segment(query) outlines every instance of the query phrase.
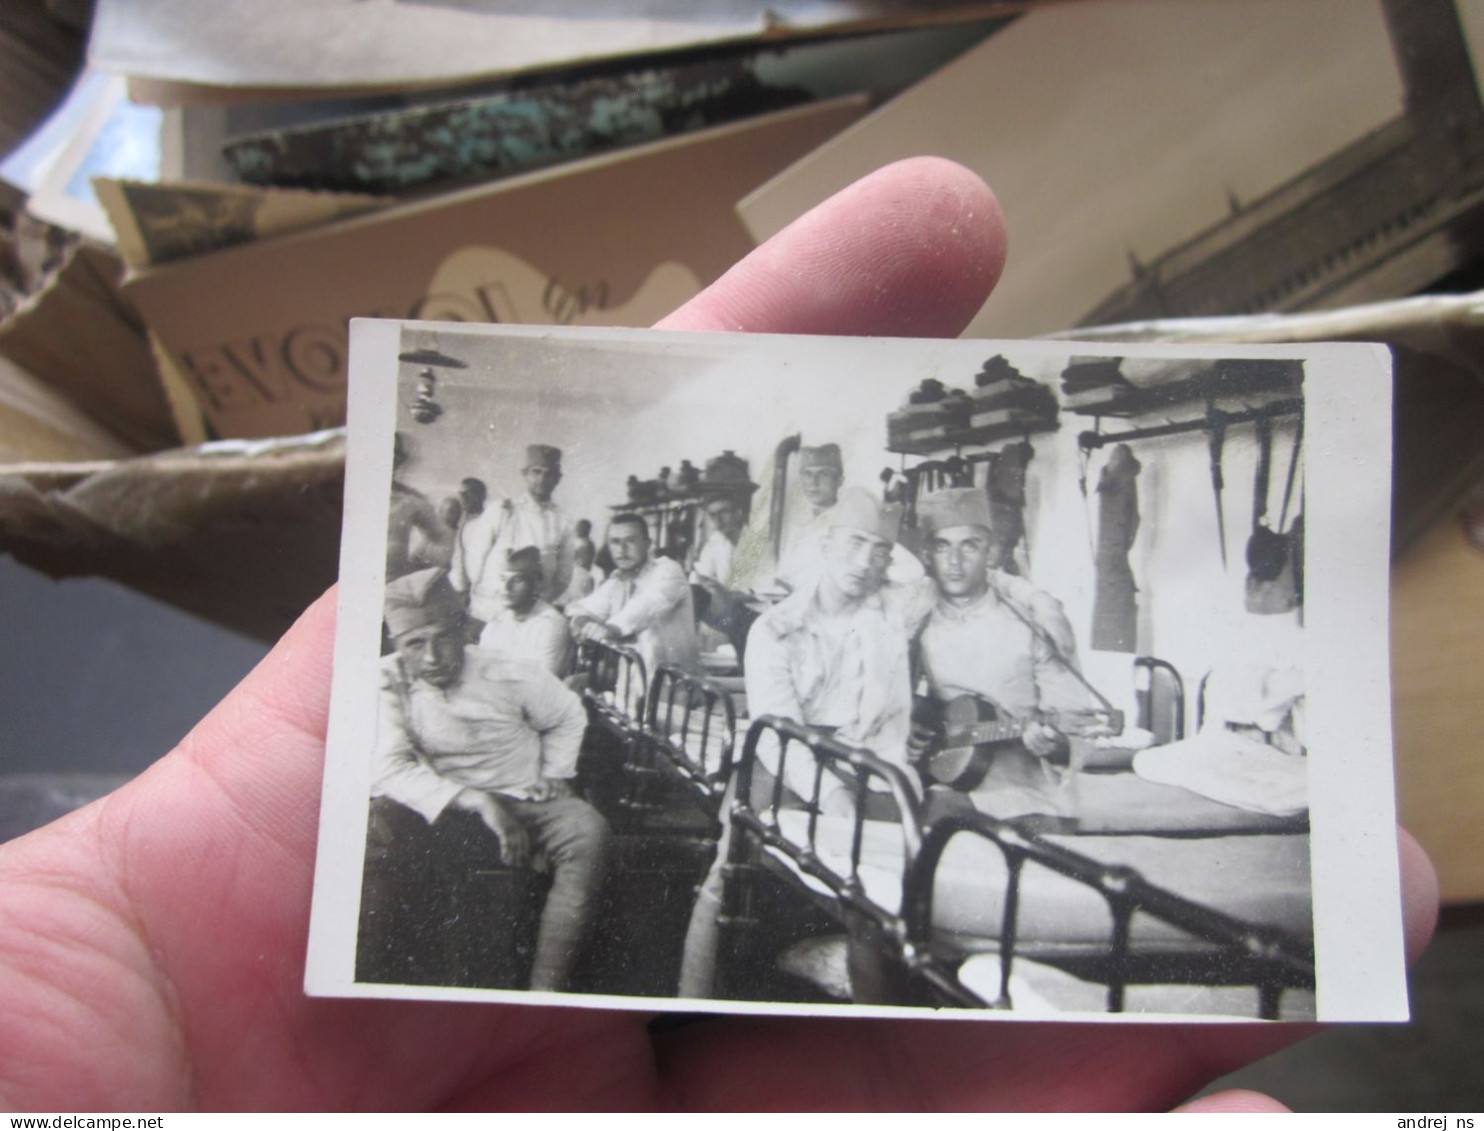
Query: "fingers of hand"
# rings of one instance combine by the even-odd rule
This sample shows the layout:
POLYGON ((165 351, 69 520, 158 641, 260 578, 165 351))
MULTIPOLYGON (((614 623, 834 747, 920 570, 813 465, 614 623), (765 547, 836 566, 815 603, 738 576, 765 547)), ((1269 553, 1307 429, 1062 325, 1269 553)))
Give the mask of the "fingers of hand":
POLYGON ((956 336, 981 307, 1000 274, 1006 254, 1004 220, 998 203, 984 182, 967 169, 940 158, 913 158, 883 168, 836 194, 759 247, 713 285, 657 325, 668 329, 913 336, 956 336))
POLYGON ((1032 723, 1025 729, 1022 736, 1027 749, 1038 756, 1045 756, 1054 752, 1058 744, 1058 733, 1048 726, 1038 723, 1032 723))
POLYGON ((529 839, 525 828, 517 818, 496 801, 486 797, 488 804, 480 810, 480 815, 499 841, 502 864, 511 867, 523 867, 529 855, 529 839))

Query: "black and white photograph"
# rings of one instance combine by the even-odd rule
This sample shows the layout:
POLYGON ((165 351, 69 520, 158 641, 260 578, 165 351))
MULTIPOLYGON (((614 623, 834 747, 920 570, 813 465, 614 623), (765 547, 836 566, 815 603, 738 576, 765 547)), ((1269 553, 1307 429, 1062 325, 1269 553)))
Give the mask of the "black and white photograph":
POLYGON ((1367 345, 1235 346, 821 338, 357 320, 352 329, 347 482, 333 699, 306 987, 314 995, 517 1001, 662 1010, 1090 1020, 1387 1020, 1407 1017, 1394 831, 1387 653, 1391 374, 1386 349, 1367 345))

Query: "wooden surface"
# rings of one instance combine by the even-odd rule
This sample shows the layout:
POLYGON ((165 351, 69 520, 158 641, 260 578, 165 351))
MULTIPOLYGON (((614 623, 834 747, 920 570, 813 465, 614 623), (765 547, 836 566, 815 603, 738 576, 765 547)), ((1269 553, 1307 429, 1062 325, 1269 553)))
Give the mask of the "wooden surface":
POLYGON ((1392 587, 1392 649, 1394 726, 1401 821, 1429 851, 1438 870, 1445 902, 1484 900, 1484 736, 1478 712, 1484 704, 1484 554, 1467 543, 1460 521, 1452 517, 1432 528, 1394 568, 1392 587))

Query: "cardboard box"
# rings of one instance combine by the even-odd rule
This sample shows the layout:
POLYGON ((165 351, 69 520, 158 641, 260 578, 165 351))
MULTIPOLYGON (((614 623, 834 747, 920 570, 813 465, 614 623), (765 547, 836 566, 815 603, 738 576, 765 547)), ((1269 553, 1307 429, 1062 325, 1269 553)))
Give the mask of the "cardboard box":
MULTIPOLYGON (((223 438, 286 435, 337 426, 344 418, 348 319, 358 316, 643 326, 652 323, 701 289, 754 246, 732 208, 742 195, 852 122, 865 109, 863 100, 847 97, 405 205, 317 229, 146 270, 124 286, 156 336, 170 369, 197 401, 207 436, 223 438)), ((182 420, 183 435, 200 434, 200 424, 182 420)))

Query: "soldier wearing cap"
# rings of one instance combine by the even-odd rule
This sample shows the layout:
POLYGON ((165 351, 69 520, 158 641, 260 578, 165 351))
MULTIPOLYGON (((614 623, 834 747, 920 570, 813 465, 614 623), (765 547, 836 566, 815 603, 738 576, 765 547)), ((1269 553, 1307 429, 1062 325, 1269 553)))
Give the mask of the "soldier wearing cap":
POLYGON ((789 590, 807 582, 808 576, 817 565, 819 553, 829 528, 829 515, 837 503, 843 479, 843 461, 839 444, 827 444, 801 447, 799 455, 798 476, 808 516, 785 527, 777 573, 777 582, 789 590))
MULTIPOLYGON (((931 601, 926 581, 902 588, 888 582, 887 574, 901 519, 900 507, 880 503, 862 488, 847 488, 833 508, 822 551, 822 567, 811 585, 797 590, 757 619, 749 635, 745 671, 748 712, 753 718, 774 715, 826 731, 842 742, 863 746, 885 760, 909 770, 907 748, 911 725, 912 695, 909 644, 931 601)), ((710 871, 699 892, 687 934, 680 984, 681 997, 712 997, 718 942, 718 920, 730 830, 727 826, 710 871)), ((807 758, 790 758, 785 782, 798 796, 812 797, 814 768, 807 758)), ((753 787, 770 794, 772 783, 759 773, 753 787)), ((765 768, 776 770, 776 763, 760 748, 765 768)))
POLYGON ((879 502, 862 488, 848 488, 838 496, 821 549, 821 565, 812 584, 797 590, 758 619, 749 635, 746 683, 750 715, 772 714, 830 729, 839 739, 868 747, 884 759, 906 765, 906 746, 910 729, 911 695, 908 644, 926 612, 928 599, 922 583, 899 587, 887 580, 901 519, 900 507, 879 502))
POLYGON ((481 516, 464 524, 450 579, 456 588, 468 594, 470 616, 486 622, 503 606, 503 592, 499 578, 503 568, 503 552, 534 545, 540 553, 543 576, 541 597, 553 603, 566 591, 572 577, 576 540, 573 523, 551 497, 562 477, 562 449, 535 443, 526 448, 522 474, 527 488, 521 495, 485 507, 481 516))
POLYGON ((955 488, 929 494, 918 505, 927 569, 937 589, 937 600, 919 639, 923 674, 934 697, 946 701, 968 692, 988 699, 1013 717, 1024 721, 1023 741, 1031 752, 1044 757, 1065 746, 1065 738, 1041 720, 1041 712, 1086 710, 1091 705, 1088 692, 1070 672, 1077 664, 1074 632, 1060 602, 1023 579, 1002 571, 1009 547, 997 536, 985 492, 977 488, 955 488))
POLYGON ((566 619, 558 610, 540 597, 542 570, 540 554, 535 546, 528 546, 507 552, 499 580, 503 588, 503 607, 486 622, 478 639, 479 646, 486 651, 504 658, 538 664, 562 679, 570 674, 572 647, 566 619))
MULTIPOLYGON (((800 448, 799 477, 809 516, 803 523, 796 523, 792 531, 786 529, 784 541, 775 579, 778 585, 790 591, 811 586, 821 566, 825 545, 834 522, 834 512, 842 497, 843 467, 842 453, 838 444, 829 443, 817 446, 800 448)), ((921 579, 923 572, 916 558, 904 549, 893 548, 888 576, 896 584, 907 586, 921 579)))
POLYGON ((799 462, 799 475, 804 496, 814 517, 819 517, 836 505, 843 480, 843 465, 841 449, 838 444, 829 443, 821 445, 801 447, 799 462))
MULTIPOLYGON (((465 645, 462 602, 440 570, 423 570, 387 585, 384 618, 396 652, 383 661, 364 910, 374 923, 376 911, 405 903, 406 894, 387 887, 408 879, 409 867, 436 868, 441 857, 468 854, 470 844, 481 845, 487 865, 526 866, 539 848, 552 877, 542 912, 530 988, 563 989, 592 917, 607 858, 609 831, 598 812, 575 796, 572 785, 587 718, 580 700, 552 674, 534 664, 509 661, 465 645)), ((420 877, 437 887, 439 875, 420 877)))
POLYGON ((721 457, 708 461, 699 486, 708 533, 691 567, 690 580, 695 589, 697 615, 703 623, 724 634, 742 659, 748 631, 756 616, 743 593, 753 564, 763 560, 762 533, 748 531, 751 498, 759 486, 750 479, 747 462, 728 450, 721 457))

